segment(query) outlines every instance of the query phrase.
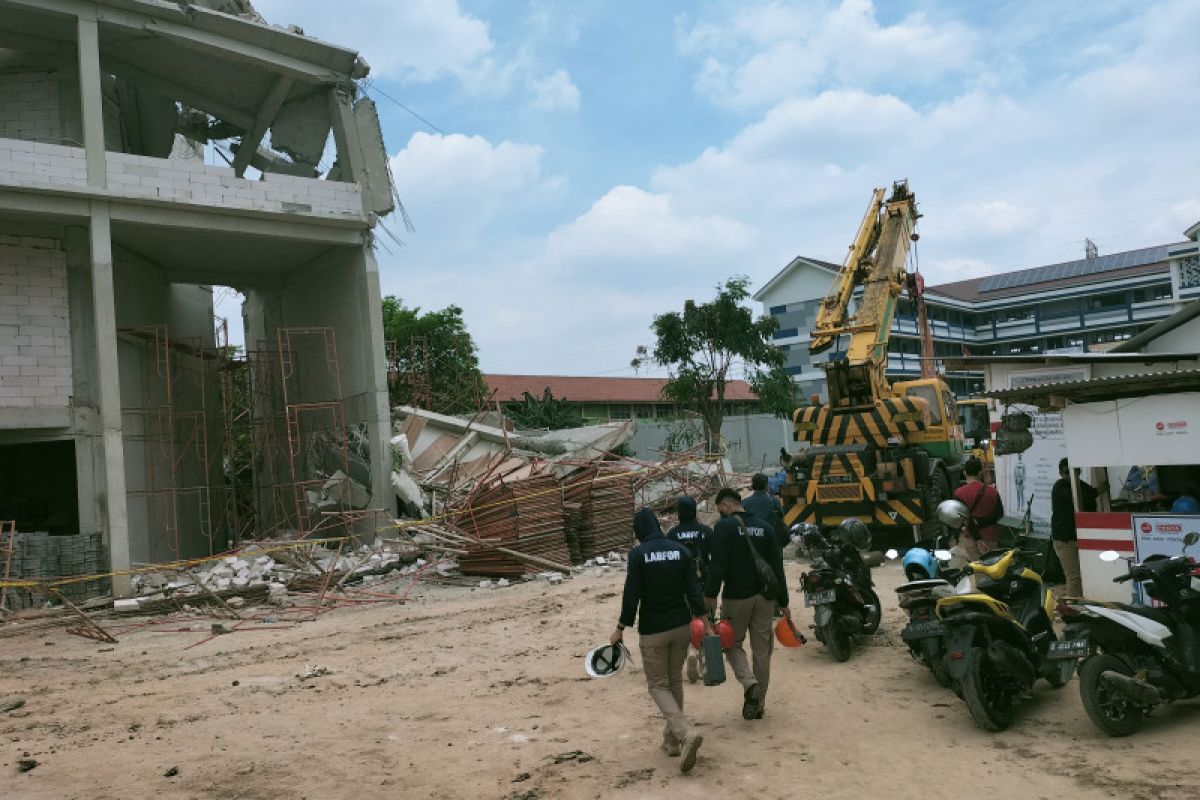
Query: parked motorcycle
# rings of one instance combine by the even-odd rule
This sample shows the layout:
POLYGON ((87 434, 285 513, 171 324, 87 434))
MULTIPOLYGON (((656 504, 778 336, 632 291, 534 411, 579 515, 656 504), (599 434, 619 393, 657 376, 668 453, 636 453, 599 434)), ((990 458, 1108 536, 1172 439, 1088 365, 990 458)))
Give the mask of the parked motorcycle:
MULTIPOLYGON (((972 719, 985 730, 1005 730, 1013 720, 1015 700, 1029 691, 1040 676, 1057 689, 1068 683, 1075 662, 1047 659, 1048 648, 1057 640, 1052 621, 1055 600, 1039 574, 1029 567, 1029 558, 1038 556, 1037 552, 1015 548, 966 565, 963 572, 974 576, 976 591, 939 598, 936 602, 936 615, 943 625, 947 664, 955 692, 965 701, 972 719)), ((959 503, 962 515, 967 513, 966 506, 959 503)))
POLYGON ((909 620, 900 635, 914 658, 930 670, 939 684, 946 688, 952 684, 946 659, 942 625, 935 612, 938 599, 958 593, 968 593, 971 588, 969 578, 962 572, 967 560, 961 553, 955 554, 946 549, 946 537, 937 537, 934 550, 915 546, 905 554, 903 564, 908 582, 897 587, 900 608, 907 612, 909 620))
POLYGON ((805 595, 805 605, 814 609, 814 629, 816 637, 827 646, 837 661, 845 661, 849 659, 854 638, 859 635, 875 633, 881 621, 881 604, 873 588, 870 567, 864 562, 860 551, 869 548, 871 537, 865 525, 857 519, 846 519, 836 528, 826 533, 815 527, 809 528, 803 538, 804 545, 813 555, 811 568, 801 575, 801 586, 805 595))
MULTIPOLYGON (((1051 655, 1069 660, 1084 657, 1079 671, 1081 700, 1091 720, 1110 736, 1125 736, 1138 731, 1155 706, 1200 695, 1200 569, 1186 551, 1200 540, 1200 534, 1191 531, 1184 538, 1184 555, 1173 557, 1151 556, 1139 564, 1131 563, 1127 574, 1115 578, 1114 582, 1139 581, 1147 595, 1162 604, 1159 608, 1083 600, 1059 605, 1059 610, 1067 624, 1067 633, 1051 655)), ((1112 550, 1099 556, 1109 562, 1121 557, 1112 550)))

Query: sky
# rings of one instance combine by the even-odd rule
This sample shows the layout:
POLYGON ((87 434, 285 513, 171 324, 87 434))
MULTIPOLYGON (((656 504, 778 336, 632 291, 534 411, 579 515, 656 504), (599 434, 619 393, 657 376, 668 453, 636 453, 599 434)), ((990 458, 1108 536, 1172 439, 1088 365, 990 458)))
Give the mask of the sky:
POLYGON ((308 35, 357 49, 372 67, 367 91, 378 103, 397 188, 416 230, 406 232, 396 214, 384 222, 404 246, 383 235, 378 255, 383 292, 426 310, 461 306, 485 372, 633 376, 629 363, 638 344, 652 345, 652 317, 713 296, 718 282, 744 274, 759 288, 797 254, 841 262, 874 187, 907 177, 922 214, 917 257, 929 284, 1082 258, 1085 237, 1106 253, 1183 240, 1182 231, 1200 219, 1200 162, 1197 157, 1200 1, 1092 0, 1086 3, 841 0, 828 2, 560 0, 254 0, 270 23, 300 25, 308 35))

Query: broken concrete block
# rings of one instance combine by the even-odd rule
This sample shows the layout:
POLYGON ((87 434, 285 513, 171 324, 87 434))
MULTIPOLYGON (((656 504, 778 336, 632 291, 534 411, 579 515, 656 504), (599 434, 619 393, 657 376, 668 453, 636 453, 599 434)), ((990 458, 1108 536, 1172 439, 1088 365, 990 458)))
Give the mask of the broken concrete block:
POLYGON ((594 564, 602 566, 606 566, 608 563, 607 559, 603 556, 596 556, 594 560, 594 564))
POLYGON ((114 600, 113 607, 115 611, 121 612, 136 611, 139 607, 139 600, 132 598, 128 599, 118 599, 114 600))
POLYGON ((479 588, 484 589, 489 589, 493 587, 493 582, 490 580, 484 580, 479 582, 479 588))
POLYGON ((497 583, 497 586, 503 588, 510 586, 510 582, 506 579, 501 578, 497 583))
POLYGON ((226 603, 233 608, 239 608, 244 607, 246 603, 245 598, 238 596, 227 598, 226 603))

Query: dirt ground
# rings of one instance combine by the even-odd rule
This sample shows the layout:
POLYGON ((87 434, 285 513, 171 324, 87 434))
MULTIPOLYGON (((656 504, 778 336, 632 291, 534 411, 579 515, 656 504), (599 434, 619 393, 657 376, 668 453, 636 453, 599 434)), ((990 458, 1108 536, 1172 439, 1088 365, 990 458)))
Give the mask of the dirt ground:
MULTIPOLYGON (((894 563, 875 571, 885 605, 884 626, 844 664, 836 663, 818 643, 799 650, 776 650, 766 719, 743 722, 737 683, 687 689, 687 711, 706 737, 697 766, 687 777, 658 748, 661 724, 636 664, 637 636, 628 636, 636 665, 609 679, 587 679, 581 662, 588 647, 605 641, 617 617, 623 572, 577 577, 556 587, 539 581, 490 591, 425 585, 407 605, 339 610, 292 629, 228 634, 187 650, 203 633, 137 631, 108 646, 52 630, 0 640, 0 697, 24 697, 24 708, 0 714, 0 797, 96 800, 140 798, 536 798, 865 797, 1192 798, 1200 796, 1194 737, 1200 706, 1186 704, 1156 713, 1142 733, 1127 739, 1107 739, 1085 718, 1075 681, 1057 692, 1042 684, 1008 732, 990 735, 973 726, 964 704, 911 660, 898 636, 903 615, 893 606, 900 570, 894 563), (312 664, 329 668, 329 674, 305 680, 295 677, 312 664), (27 773, 17 771, 23 757, 40 763, 27 773)), ((795 587, 801 567, 792 564, 788 583, 795 587)), ((811 615, 800 607, 797 622, 807 626, 811 615)))

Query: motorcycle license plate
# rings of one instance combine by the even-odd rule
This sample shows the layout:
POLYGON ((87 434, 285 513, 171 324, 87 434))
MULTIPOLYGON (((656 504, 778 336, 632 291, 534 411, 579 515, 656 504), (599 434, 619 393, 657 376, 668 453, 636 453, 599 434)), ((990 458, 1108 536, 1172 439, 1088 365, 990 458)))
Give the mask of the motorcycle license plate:
POLYGON ((907 640, 913 640, 943 636, 944 630, 939 620, 933 620, 929 621, 924 621, 912 622, 902 630, 902 639, 907 640))
POLYGON ((806 607, 811 607, 821 605, 831 604, 835 602, 836 594, 834 590, 827 590, 813 593, 806 593, 805 598, 805 603, 806 607))
POLYGON ((1088 640, 1086 638, 1051 642, 1046 655, 1048 659, 1076 659, 1088 656, 1088 640))

